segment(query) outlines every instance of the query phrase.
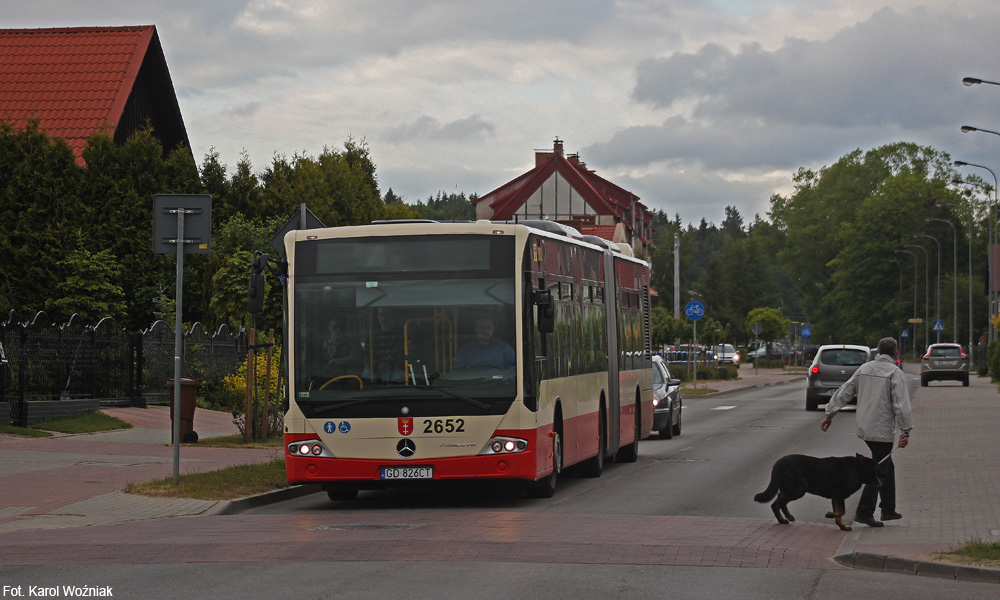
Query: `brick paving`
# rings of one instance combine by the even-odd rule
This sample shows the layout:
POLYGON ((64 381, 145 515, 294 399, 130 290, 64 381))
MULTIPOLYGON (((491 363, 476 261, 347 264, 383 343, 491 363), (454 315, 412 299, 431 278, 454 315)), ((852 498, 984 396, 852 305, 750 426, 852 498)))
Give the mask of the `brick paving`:
MULTIPOLYGON (((169 410, 165 407, 146 408, 116 408, 103 411, 133 424, 133 429, 87 434, 59 434, 50 438, 24 438, 0 435, 0 533, 25 529, 64 527, 207 513, 219 508, 220 502, 150 498, 121 493, 126 484, 171 477, 173 473, 173 448, 170 444, 169 410)), ((275 450, 207 448, 192 445, 181 447, 179 469, 182 474, 219 469, 236 464, 267 461, 278 455, 275 450)), ((202 437, 233 434, 238 431, 227 413, 197 410, 194 425, 202 437)))
POLYGON ((840 532, 820 524, 798 524, 788 527, 776 527, 770 520, 697 517, 650 517, 521 513, 506 512, 445 514, 435 510, 407 511, 405 523, 387 522, 385 514, 357 511, 299 515, 218 516, 123 523, 97 528, 13 532, 4 535, 5 552, 0 557, 2 565, 121 563, 169 563, 282 560, 355 561, 468 561, 696 566, 726 566, 764 568, 844 569, 831 559, 843 537, 840 532), (196 526, 197 540, 187 535, 196 526), (652 533, 670 531, 669 537, 652 533))
MULTIPOLYGON (((152 563, 283 560, 363 561, 416 560, 719 566, 839 569, 848 566, 963 577, 924 560, 928 553, 962 545, 972 539, 1000 541, 1000 453, 995 432, 1000 421, 1000 402, 995 385, 974 376, 970 387, 945 390, 918 387, 913 397, 916 426, 911 446, 896 453, 899 507, 905 518, 875 529, 859 525, 846 534, 823 524, 800 523, 777 527, 771 519, 659 516, 617 516, 511 512, 471 513, 425 510, 408 511, 403 524, 380 512, 344 511, 282 515, 225 515, 229 503, 137 497, 119 491, 127 483, 171 476, 172 472, 169 419, 165 408, 107 410, 136 426, 126 431, 32 439, 0 435, 0 540, 8 551, 0 555, 1 565, 108 563, 152 563)), ((182 447, 182 473, 274 458, 275 451, 182 447)), ((739 381, 710 383, 720 396, 747 387, 799 381, 803 374, 741 367, 739 381)), ((236 432, 228 414, 198 410, 194 427, 202 437, 236 432)), ((978 570, 979 580, 1000 582, 1000 570, 978 570)), ((911 377, 917 365, 906 365, 911 377)))

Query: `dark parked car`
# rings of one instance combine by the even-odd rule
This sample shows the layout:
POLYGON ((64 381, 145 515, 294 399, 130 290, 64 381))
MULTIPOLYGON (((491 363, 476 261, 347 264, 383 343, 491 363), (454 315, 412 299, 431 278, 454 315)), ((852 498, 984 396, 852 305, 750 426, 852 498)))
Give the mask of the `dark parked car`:
POLYGON ((672 377, 666 363, 660 356, 654 355, 652 359, 653 363, 654 400, 653 425, 652 429, 658 432, 660 439, 669 439, 681 433, 681 423, 682 401, 680 395, 680 380, 672 377))
POLYGON ((818 410, 819 404, 826 404, 839 387, 853 375, 857 368, 869 360, 869 347, 856 345, 824 345, 819 347, 809 369, 807 376, 806 409, 810 411, 818 410))
POLYGON ((927 386, 930 381, 937 380, 957 380, 962 382, 963 386, 969 386, 969 361, 961 346, 956 343, 939 343, 930 345, 921 360, 921 386, 927 386))

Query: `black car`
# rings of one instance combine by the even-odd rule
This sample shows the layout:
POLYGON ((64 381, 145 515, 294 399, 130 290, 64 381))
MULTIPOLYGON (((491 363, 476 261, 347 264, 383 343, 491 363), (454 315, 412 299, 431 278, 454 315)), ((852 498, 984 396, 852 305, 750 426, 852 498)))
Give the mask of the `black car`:
POLYGON ((682 401, 680 395, 680 380, 672 377, 665 362, 660 356, 653 355, 654 408, 652 429, 658 432, 660 439, 669 439, 681 433, 681 423, 682 401))

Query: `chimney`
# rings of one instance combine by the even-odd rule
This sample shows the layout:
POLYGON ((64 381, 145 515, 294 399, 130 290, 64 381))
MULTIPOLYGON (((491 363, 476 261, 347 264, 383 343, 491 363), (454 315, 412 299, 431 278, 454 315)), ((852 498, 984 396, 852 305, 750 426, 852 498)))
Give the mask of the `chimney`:
POLYGON ((554 153, 559 156, 563 156, 563 141, 557 137, 554 141, 554 153))

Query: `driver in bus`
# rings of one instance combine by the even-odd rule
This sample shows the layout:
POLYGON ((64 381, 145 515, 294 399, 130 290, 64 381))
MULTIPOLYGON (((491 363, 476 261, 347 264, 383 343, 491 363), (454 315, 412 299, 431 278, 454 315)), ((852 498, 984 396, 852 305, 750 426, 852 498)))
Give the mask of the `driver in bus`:
POLYGON ((322 348, 324 364, 324 373, 331 377, 337 377, 345 375, 357 375, 361 372, 362 360, 361 347, 359 343, 351 339, 348 335, 346 318, 340 316, 334 316, 328 323, 329 337, 325 340, 322 348))
POLYGON ((494 368, 498 370, 510 370, 514 368, 516 359, 514 351, 510 345, 494 336, 494 322, 492 316, 484 315, 475 319, 475 328, 476 339, 462 346, 458 351, 454 365, 454 371, 494 368))

